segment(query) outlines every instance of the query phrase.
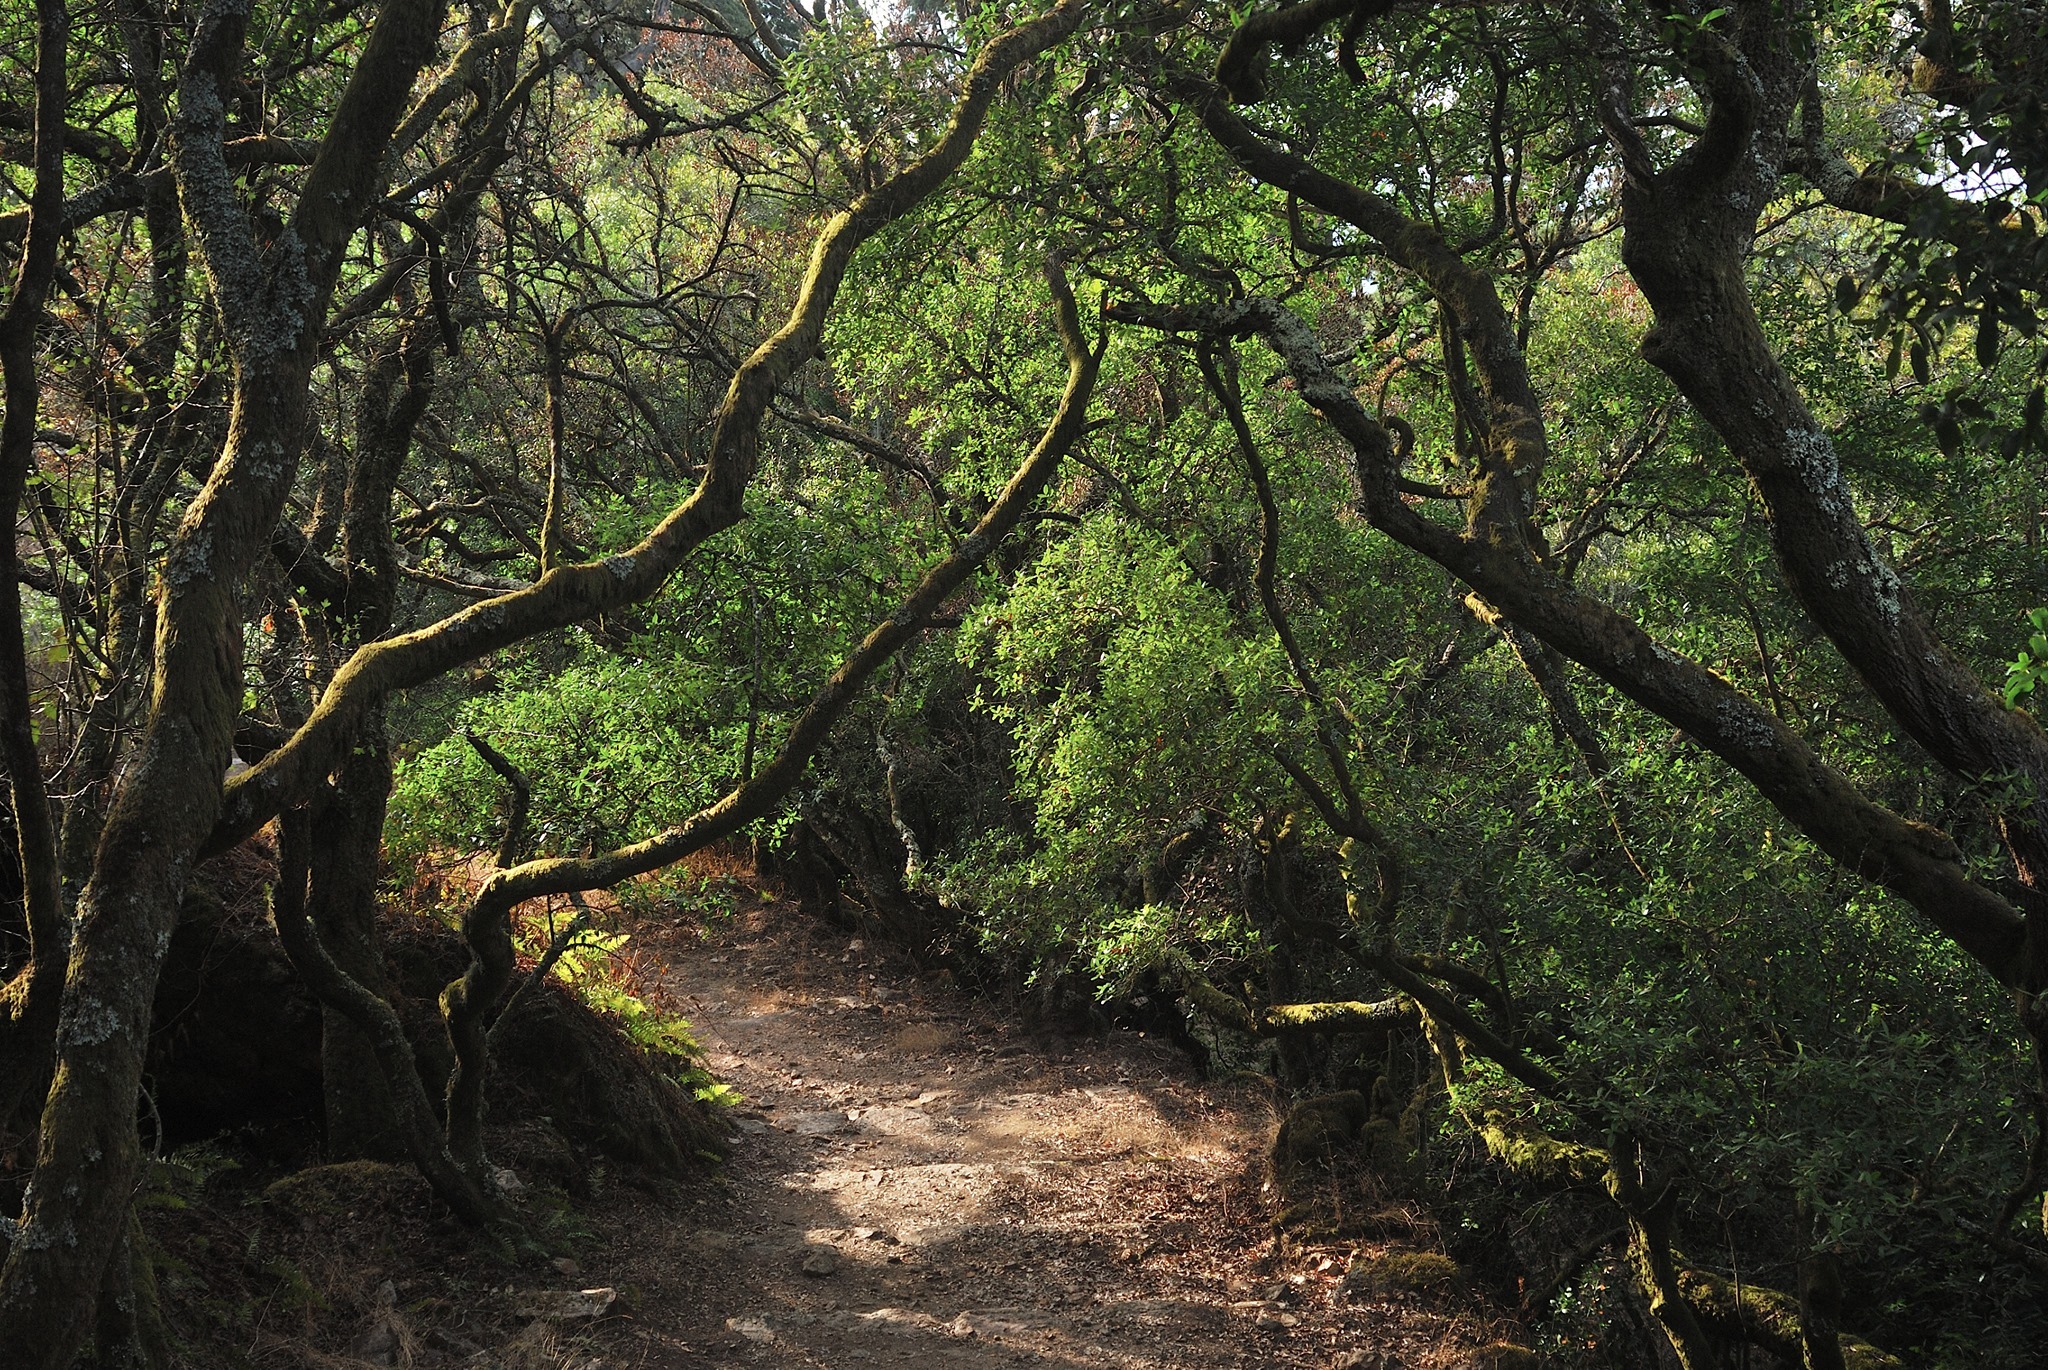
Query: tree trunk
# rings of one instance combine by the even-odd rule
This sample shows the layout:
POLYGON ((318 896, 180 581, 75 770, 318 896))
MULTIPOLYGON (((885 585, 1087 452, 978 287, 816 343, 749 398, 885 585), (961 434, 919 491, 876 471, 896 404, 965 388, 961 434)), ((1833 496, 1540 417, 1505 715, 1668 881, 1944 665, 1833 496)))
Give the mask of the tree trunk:
POLYGON ((27 961, 0 990, 0 1126, 48 1086, 68 947, 68 928, 58 878, 56 832, 35 737, 20 597, 16 519, 34 463, 41 384, 35 366, 35 339, 56 270, 59 229, 63 205, 63 160, 68 14, 63 4, 42 0, 37 7, 35 182, 28 233, 14 290, 0 318, 0 378, 4 378, 5 415, 0 422, 0 759, 9 781, 25 923, 29 942, 27 961))
POLYGON ((159 1304, 155 1275, 140 1223, 131 1210, 127 1230, 114 1255, 101 1288, 91 1351, 82 1361, 91 1370, 167 1370, 174 1363, 159 1304))
MULTIPOLYGON (((338 772, 334 790, 317 813, 311 845, 310 912, 323 944, 341 969, 380 998, 390 995, 375 921, 383 821, 392 773, 380 709, 369 721, 338 772)), ((322 1049, 327 1155, 330 1160, 365 1159, 401 1162, 409 1156, 388 1086, 370 1038, 336 1007, 322 1006, 322 1049)))

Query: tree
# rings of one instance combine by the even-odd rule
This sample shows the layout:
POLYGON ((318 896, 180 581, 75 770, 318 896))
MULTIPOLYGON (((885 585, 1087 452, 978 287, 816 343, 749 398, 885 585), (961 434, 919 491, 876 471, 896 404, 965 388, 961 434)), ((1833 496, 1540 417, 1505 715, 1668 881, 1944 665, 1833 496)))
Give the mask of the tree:
POLYGON ((1379 1075, 1576 1227, 1573 1246, 1620 1231, 1640 1305, 1683 1364, 1719 1364, 1736 1341, 1835 1365, 1845 1322, 1933 1342, 1950 1335, 1896 1249, 2008 1310, 2048 1261, 2026 1210, 2043 1188, 2043 740, 2006 641, 2040 601, 2040 18, 2026 5, 1931 5, 1899 24, 1852 7, 1527 8, 1317 0, 1232 17, 1151 5, 1019 11, 395 1, 273 13, 219 0, 184 13, 127 5, 90 20, 38 5, 35 72, 7 75, 0 117, 24 211, 0 217, 17 284, 0 319, 11 556, 0 666, 20 886, 0 1115, 36 1138, 36 1182, 0 1277, 0 1328, 49 1366, 69 1362, 86 1301, 121 1309, 137 1083, 156 973, 190 866, 278 823, 277 930, 325 1007, 330 1150, 410 1157, 466 1219, 504 1225, 482 1133, 483 1023, 511 981, 515 907, 644 874, 722 837, 792 828, 863 886, 874 923, 1022 973, 1200 1009, 1225 1053, 1268 1040, 1296 1084, 1366 1068, 1360 1040, 1412 1042, 1429 1068, 1379 1075), (442 999, 458 1069, 437 1105, 379 981, 377 855, 387 838, 498 849, 463 922, 472 964, 442 999), (1740 1211, 1738 1283, 1705 1255, 1711 1194, 1740 1211), (1907 1096, 1938 1071, 1939 1097, 1851 1126, 1816 1101, 1907 1096), (1860 1304, 1832 1272, 1859 1260, 1882 1274, 1860 1304), (961 623, 955 651, 908 650, 961 623))
MULTIPOLYGON (((50 1037, 22 1048, 54 1054, 54 1081, 37 1130, 36 1179, 0 1277, 0 1329, 35 1365, 66 1366, 85 1334, 84 1307, 125 1305, 125 1282, 101 1278, 123 1236, 140 1150, 133 1119, 153 988, 190 864, 281 815, 284 875, 275 899, 279 933, 331 1013, 358 1029, 385 1074, 397 1132, 445 1201, 474 1222, 506 1222, 480 1151, 481 1018, 510 976, 509 906, 530 891, 649 869, 741 826, 797 777, 811 748, 862 682, 1009 530, 1080 430, 1094 371, 1071 297, 1054 276, 1071 371, 1064 403, 1032 457, 969 537, 831 679, 769 766, 666 838, 579 868, 541 861, 497 874, 466 922, 475 964, 443 999, 459 1060, 442 1133, 389 1005, 349 970, 368 968, 365 858, 378 833, 388 773, 377 713, 384 699, 493 649, 645 600, 696 549, 737 522, 759 461, 760 427, 776 394, 812 356, 854 251, 937 190, 966 158, 1004 78, 1079 25, 1085 9, 1070 4, 995 34, 961 75, 949 120, 922 152, 871 172, 820 230, 786 322, 733 366, 699 476, 685 497, 627 550, 586 562, 562 557, 566 473, 555 451, 535 582, 493 594, 422 629, 391 637, 395 558, 388 531, 391 499, 431 393, 434 345, 456 343, 444 251, 474 236, 474 204, 509 158, 504 140, 540 77, 558 66, 563 48, 514 66, 529 29, 530 5, 475 12, 445 71, 412 95, 440 47, 445 5, 391 0, 367 23, 348 7, 302 33, 261 34, 246 3, 205 6, 181 55, 148 48, 147 15, 127 16, 142 129, 163 129, 170 160, 153 184, 174 184, 211 299, 198 353, 226 364, 208 379, 227 410, 217 455, 189 455, 205 480, 160 548, 144 537, 125 552, 158 568, 151 599, 156 645, 136 743, 114 780, 78 900, 60 1017, 50 1037), (277 546, 300 615, 334 645, 311 711, 249 726, 268 754, 226 784, 242 704, 245 587, 277 546), (350 465, 325 483, 342 498, 326 529, 279 529, 309 440, 309 406, 331 329, 389 302, 398 305, 398 327, 365 358, 350 465), (325 135, 288 153, 308 165, 301 185, 237 186, 230 149, 249 137, 270 145, 269 112, 243 74, 250 58, 270 59, 269 78, 307 78, 281 105, 325 135), (387 215, 415 236, 337 312, 333 303, 356 243, 375 244, 387 215), (321 29, 344 68, 300 67, 296 41, 321 29), (394 173, 416 152, 430 167, 392 200, 394 173), (316 844, 308 827, 309 804, 335 820, 316 844), (342 565, 326 560, 318 533, 339 534, 342 565), (463 94, 472 98, 452 130, 442 126, 463 94), (438 188, 431 213, 407 202, 438 188)), ((16 359, 25 359, 51 271, 55 224, 139 192, 118 185, 75 211, 52 187, 68 89, 62 8, 44 7, 38 187, 12 326, 16 359)), ((32 379, 10 364, 13 459, 25 464, 33 439, 32 379)), ((55 856, 31 815, 20 851, 39 898, 54 888, 55 856)), ((166 294, 179 289, 181 243, 152 241, 152 265, 166 294)), ((41 803, 33 754, 10 755, 21 812, 41 803)), ((375 1125, 378 1106, 340 1103, 331 1112, 375 1125)), ((26 733, 26 685, 15 685, 10 725, 26 733)), ((183 230, 166 216, 153 225, 174 240, 183 230)))
MULTIPOLYGON (((1434 96, 1454 123, 1459 91, 1494 77, 1489 131, 1492 223, 1460 241, 1434 213, 1434 186, 1388 176, 1385 163, 1355 166, 1307 139, 1307 80, 1281 89, 1266 65, 1273 44, 1300 45, 1348 14, 1336 62, 1367 87, 1355 50, 1373 22, 1400 23, 1396 12, 1308 4, 1246 20, 1220 49, 1214 82, 1169 66, 1160 78, 1246 173, 1338 223, 1427 293, 1438 314, 1443 366, 1456 398, 1465 526, 1459 530, 1418 510, 1401 471, 1410 444, 1364 405, 1308 319, 1274 298, 1173 305, 1130 302, 1111 311, 1124 321, 1216 339, 1257 336, 1281 359, 1299 394, 1354 452, 1365 518, 1381 532, 1456 574, 1511 637, 1525 631, 1542 647, 1517 647, 1542 684, 1542 650, 1555 649, 1715 752, 1838 863, 1903 897, 2017 998, 2021 1025, 2040 1056, 2037 858, 2043 734, 1945 642, 1866 528, 1831 435, 1781 362, 1750 293, 1760 219, 1783 199, 1787 170, 1840 165, 1820 137, 1831 60, 1819 14, 1743 6, 1668 19, 1591 10, 1554 44, 1473 30, 1434 96), (1577 106, 1568 117, 1598 121, 1618 174, 1622 260, 1654 316, 1641 347, 1733 454, 1760 502, 1788 589, 1902 731, 1965 784, 1998 787, 1993 820, 2009 873, 1987 880, 1949 835, 1872 799, 1772 710, 1571 582, 1536 517, 1553 444, 1526 357, 1527 330, 1488 255, 1514 219, 1518 168, 1503 151, 1523 112, 1509 91, 1540 73, 1577 106), (1233 106, 1264 102, 1279 107, 1255 126, 1233 106)), ((1671 1259, 1672 1235, 1654 1190, 1637 1190, 1633 1139, 1608 1143, 1610 1190, 1629 1218, 1639 1277, 1683 1364, 1712 1365, 1718 1355, 1671 1259)), ((1557 1097, 1554 1077, 1367 941, 1372 921, 1353 907, 1359 951, 1436 1022, 1447 1076, 1455 1073, 1450 1033, 1540 1094, 1557 1097)), ((1977 108, 1991 160, 2022 168, 2027 135, 2008 124, 2026 100, 2006 84, 1977 108)), ((2033 211, 1996 200, 1997 214, 1941 197, 1920 235, 1968 217, 2030 235, 2033 211)), ((1387 845, 1308 777, 1299 777, 1335 835, 1364 848, 1387 845)), ((1868 212, 1870 202, 1836 187, 1830 201, 1868 212)), ((2004 302, 2028 299, 2026 281, 2005 281, 2004 302)), ((1346 876, 1354 900, 1365 897, 1364 871, 1346 876)), ((1331 754, 1339 794, 1351 789, 1339 756, 1331 754)))

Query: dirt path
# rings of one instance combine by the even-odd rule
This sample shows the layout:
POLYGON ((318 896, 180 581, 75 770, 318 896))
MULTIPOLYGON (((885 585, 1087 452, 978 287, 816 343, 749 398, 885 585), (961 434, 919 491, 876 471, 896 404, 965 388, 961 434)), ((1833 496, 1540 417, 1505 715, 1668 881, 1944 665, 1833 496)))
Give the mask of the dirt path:
POLYGON ((634 1319, 598 1364, 816 1366, 887 1364, 1181 1367, 1445 1365, 1476 1339, 1472 1320, 1408 1294, 1358 1303, 1339 1286, 1352 1247, 1275 1251, 1252 1159, 1271 1132, 1271 1106, 1254 1087, 1202 1084, 1167 1045, 1121 1031, 1102 1039, 1033 1036, 987 1003, 911 975, 905 964, 775 907, 760 907, 707 933, 692 925, 641 925, 636 944, 695 1023, 713 1069, 745 1094, 738 1143, 717 1184, 683 1214, 664 1204, 612 1204, 601 1257, 585 1262, 587 1273, 627 1292, 634 1319))

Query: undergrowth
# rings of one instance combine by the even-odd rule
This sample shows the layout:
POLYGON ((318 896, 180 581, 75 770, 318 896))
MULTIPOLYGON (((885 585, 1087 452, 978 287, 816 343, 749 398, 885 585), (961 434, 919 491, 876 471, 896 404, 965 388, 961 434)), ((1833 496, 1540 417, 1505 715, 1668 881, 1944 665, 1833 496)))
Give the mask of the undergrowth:
MULTIPOLYGON (((710 1074, 702 1048, 674 997, 661 981, 658 962, 640 952, 630 932, 599 926, 587 911, 579 915, 557 907, 542 907, 513 918, 513 938, 523 973, 531 974, 563 928, 583 921, 557 956, 549 974, 576 993, 587 1006, 612 1022, 664 1072, 702 1103, 729 1108, 741 1102, 742 1095, 710 1074)), ((697 879, 680 870, 663 886, 697 885, 689 904, 701 905, 715 883, 721 908, 730 913, 732 893, 716 878, 697 879)), ((684 903, 672 896, 666 900, 632 885, 633 896, 619 900, 625 910, 684 903)))

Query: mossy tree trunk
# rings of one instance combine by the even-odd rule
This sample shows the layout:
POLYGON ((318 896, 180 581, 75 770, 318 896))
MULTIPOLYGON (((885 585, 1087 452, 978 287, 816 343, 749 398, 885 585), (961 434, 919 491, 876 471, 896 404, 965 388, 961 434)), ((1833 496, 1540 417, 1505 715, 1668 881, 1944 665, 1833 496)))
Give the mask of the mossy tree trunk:
MULTIPOLYGON (((382 999, 391 996, 376 921, 383 819, 393 771, 380 715, 366 721, 363 732, 336 775, 333 791, 315 811, 309 863, 309 901, 314 926, 338 966, 382 999)), ((388 1085, 378 1064, 374 1043, 344 1014, 329 1005, 323 1008, 322 1058, 327 1154, 330 1160, 365 1159, 400 1161, 407 1155, 388 1085)))
MULTIPOLYGON (((445 0, 388 0, 377 15, 290 221, 266 246, 239 195, 224 151, 250 18, 247 4, 216 0, 201 15, 188 52, 171 146, 181 197, 213 286, 235 382, 226 444, 166 553, 156 593, 154 691, 135 752, 116 789, 79 907, 56 1035, 56 1077, 41 1118, 34 1186, 0 1274, 0 1341, 24 1370, 66 1370, 89 1329, 109 1259, 120 1244, 141 1159, 135 1114, 154 991, 189 868, 217 819, 242 697, 241 587, 268 545, 295 474, 324 320, 346 247, 382 182, 385 150, 418 72, 435 51, 445 0)), ((61 65, 61 41, 44 58, 61 65)))
MULTIPOLYGON (((338 565, 324 572, 335 582, 325 608, 329 639, 340 651, 378 640, 392 629, 399 563, 390 524, 393 495, 417 428, 433 395, 436 344, 456 345, 452 332, 443 338, 427 301, 406 290, 397 301, 408 316, 397 337, 371 364, 357 408, 355 442, 343 494, 338 565)), ((382 704, 367 709, 328 789, 314 798, 307 899, 313 926, 340 970, 379 998, 389 997, 376 919, 384 817, 394 775, 382 704)), ((401 1160, 407 1155, 406 1142, 374 1043, 343 1011, 323 1005, 323 1055, 327 1150, 331 1159, 401 1160)), ((466 218, 472 206, 458 203, 456 210, 466 218)))

